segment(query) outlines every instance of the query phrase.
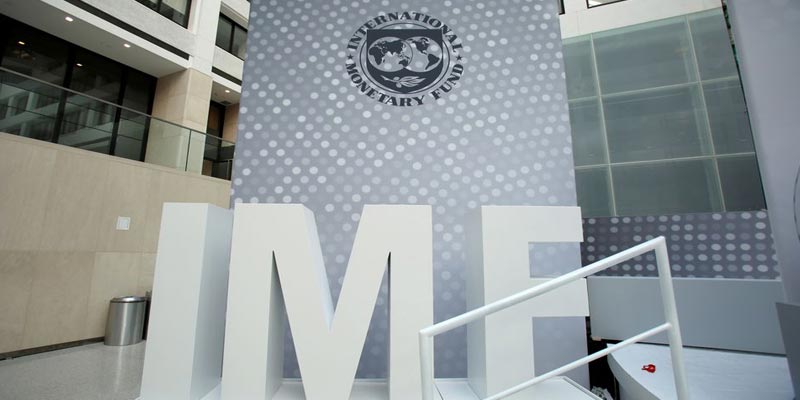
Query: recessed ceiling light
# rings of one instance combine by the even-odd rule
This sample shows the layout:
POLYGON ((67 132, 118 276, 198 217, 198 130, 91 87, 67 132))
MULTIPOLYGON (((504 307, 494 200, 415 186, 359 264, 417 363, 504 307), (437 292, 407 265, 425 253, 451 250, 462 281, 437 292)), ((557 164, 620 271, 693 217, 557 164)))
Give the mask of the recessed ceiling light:
POLYGON ((16 42, 20 45, 24 45, 26 44, 25 42, 20 40, 21 41, 16 42))
POLYGON ((226 89, 225 88, 225 93, 230 93, 230 90, 226 89))
POLYGON ((65 19, 68 22, 72 22, 75 20, 70 16, 66 16, 65 19))
POLYGON ((130 48, 131 46, 130 44, 126 43, 125 43, 122 45, 126 48, 130 48))
POLYGON ((81 63, 76 63, 77 68, 78 67, 82 67, 84 65, 81 63))

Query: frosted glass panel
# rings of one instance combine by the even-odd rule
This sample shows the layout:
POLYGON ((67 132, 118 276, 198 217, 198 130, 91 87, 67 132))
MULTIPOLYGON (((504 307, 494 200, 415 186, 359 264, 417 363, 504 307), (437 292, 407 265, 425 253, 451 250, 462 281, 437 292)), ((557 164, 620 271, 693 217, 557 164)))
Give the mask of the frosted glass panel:
POLYGON ((721 182, 725 201, 726 209, 730 211, 739 211, 765 209, 766 207, 760 175, 755 156, 740 156, 719 158, 718 163, 721 182))
POLYGON ((586 216, 664 214, 732 210, 752 210, 764 208, 763 191, 758 170, 749 118, 730 39, 722 10, 716 9, 568 39, 563 41, 575 165, 578 200, 586 216))
POLYGON ((721 211, 721 203, 712 160, 690 160, 619 166, 612 166, 614 181, 614 190, 618 215, 645 215, 721 211))
POLYGON ((692 86, 674 89, 662 89, 604 99, 606 126, 612 163, 618 162, 667 159, 708 154, 708 136, 699 94, 697 89, 692 86))
POLYGON ((690 24, 698 61, 701 79, 705 80, 725 77, 738 76, 738 72, 735 62, 730 38, 725 20, 721 10, 716 10, 709 13, 704 13, 689 18, 690 24))
POLYGON ((572 132, 575 166, 602 164, 607 163, 605 144, 602 131, 602 122, 600 116, 600 107, 598 98, 570 102, 570 120, 572 132))
POLYGON ((575 171, 578 204, 581 208, 583 217, 606 216, 612 215, 612 211, 609 187, 608 167, 599 167, 601 168, 581 169, 575 171))
POLYGON ((685 20, 669 21, 610 31, 596 35, 594 40, 600 83, 603 94, 614 93, 647 88, 664 86, 696 81, 695 70, 691 55, 691 45, 685 20))
POLYGON ((743 93, 738 79, 735 80, 703 84, 710 125, 716 153, 720 154, 750 152, 754 151, 753 139, 743 93))
POLYGON ((595 96, 596 92, 593 62, 591 55, 591 43, 587 37, 577 40, 568 40, 564 42, 563 50, 565 59, 565 66, 567 81, 567 87, 568 97, 572 99, 595 96))

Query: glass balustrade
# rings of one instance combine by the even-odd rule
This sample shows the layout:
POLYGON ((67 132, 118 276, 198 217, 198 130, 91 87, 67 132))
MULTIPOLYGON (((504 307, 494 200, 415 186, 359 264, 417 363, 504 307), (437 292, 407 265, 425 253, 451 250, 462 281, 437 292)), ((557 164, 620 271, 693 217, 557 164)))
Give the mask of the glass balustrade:
POLYGON ((232 142, 147 115, 134 110, 36 79, 4 68, 0 68, 0 132, 22 136, 163 166, 183 171, 188 171, 229 180, 235 146, 232 142))

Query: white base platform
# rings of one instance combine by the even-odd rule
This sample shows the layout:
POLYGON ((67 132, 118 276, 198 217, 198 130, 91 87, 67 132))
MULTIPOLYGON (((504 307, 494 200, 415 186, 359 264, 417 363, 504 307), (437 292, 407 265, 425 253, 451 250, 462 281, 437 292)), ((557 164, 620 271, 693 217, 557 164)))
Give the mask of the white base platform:
MULTIPOLYGON (((715 400, 793 400, 793 391, 786 357, 704 349, 684 348, 684 357, 688 377, 689 393, 692 399, 715 400)), ((622 400, 652 400, 676 398, 669 348, 665 345, 635 344, 611 354, 608 359, 612 371, 619 382, 622 393, 622 400), (642 365, 652 364, 656 365, 656 373, 650 373, 642 370, 642 365)))
MULTIPOLYGON (((567 378, 560 377, 551 379, 523 392, 524 397, 534 400, 601 400, 573 381, 567 378)), ((442 400, 481 400, 475 394, 464 379, 437 379, 436 384, 442 400)), ((354 385, 350 400, 388 400, 386 382, 379 380, 358 380, 354 385)), ((301 381, 286 379, 272 400, 305 400, 301 381)), ((203 400, 219 400, 220 388, 218 388, 208 394, 203 400)))

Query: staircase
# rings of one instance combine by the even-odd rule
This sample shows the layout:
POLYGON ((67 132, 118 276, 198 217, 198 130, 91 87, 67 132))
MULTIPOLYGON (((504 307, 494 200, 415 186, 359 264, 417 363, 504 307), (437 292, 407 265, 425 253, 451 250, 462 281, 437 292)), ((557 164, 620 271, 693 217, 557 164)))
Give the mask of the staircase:
POLYGON ((572 282, 603 271, 616 265, 651 251, 655 251, 659 277, 661 296, 666 322, 614 345, 505 390, 481 400, 500 400, 516 394, 521 398, 552 400, 566 399, 596 399, 598 398, 560 375, 663 332, 667 333, 669 341, 677 399, 682 400, 689 400, 683 356, 683 349, 673 288, 666 241, 664 237, 658 237, 547 282, 441 322, 420 331, 420 357, 423 388, 422 400, 473 400, 480 399, 473 393, 467 393, 469 385, 459 387, 434 381, 433 339, 437 335, 447 332, 557 289, 572 282))

